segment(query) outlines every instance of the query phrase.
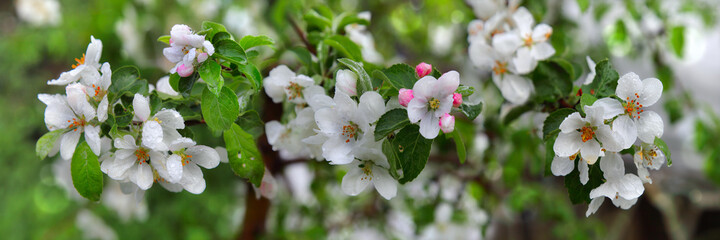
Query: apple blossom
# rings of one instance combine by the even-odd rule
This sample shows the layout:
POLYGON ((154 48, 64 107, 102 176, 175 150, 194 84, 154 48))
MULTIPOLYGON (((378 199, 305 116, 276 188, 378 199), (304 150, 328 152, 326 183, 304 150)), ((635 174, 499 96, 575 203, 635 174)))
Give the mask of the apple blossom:
POLYGON ((506 44, 515 51, 517 49, 516 55, 512 60, 519 74, 525 74, 530 72, 535 69, 538 61, 547 59, 555 54, 555 50, 550 43, 547 42, 552 33, 552 29, 549 25, 542 23, 532 27, 535 23, 532 15, 525 7, 521 7, 511 16, 517 28, 513 31, 500 34, 494 38, 507 38, 506 44))
POLYGON ((534 87, 530 79, 517 75, 514 64, 511 60, 514 49, 503 42, 508 41, 508 37, 499 37, 493 38, 493 46, 491 46, 481 41, 476 41, 471 43, 469 49, 470 58, 475 66, 488 71, 492 70, 492 78, 494 83, 500 90, 503 97, 513 104, 521 104, 525 103, 531 94, 534 87))
POLYGON ((220 161, 218 153, 212 148, 206 146, 198 145, 191 139, 182 137, 175 140, 169 145, 169 150, 173 153, 167 158, 166 165, 168 176, 167 180, 171 183, 178 183, 187 191, 194 194, 199 194, 203 192, 206 186, 202 171, 199 167, 210 169, 217 167, 220 161))
POLYGON ((407 89, 403 88, 399 90, 398 100, 399 104, 403 106, 403 107, 407 107, 409 102, 414 98, 412 89, 407 89))
POLYGON ((148 98, 136 93, 133 100, 134 120, 142 122, 142 140, 145 145, 153 150, 162 151, 167 151, 169 142, 180 136, 176 129, 183 129, 185 126, 183 118, 176 110, 168 109, 163 109, 157 112, 154 116, 150 117, 150 108, 148 98))
POLYGON ((559 127, 561 131, 556 140, 553 148, 557 156, 562 157, 568 157, 580 153, 581 158, 589 164, 594 164, 597 159, 604 150, 615 151, 621 151, 619 144, 617 134, 613 132, 609 126, 604 124, 604 109, 596 106, 585 106, 586 115, 585 119, 577 112, 571 114, 563 120, 559 127))
POLYGON ((66 85, 81 80, 82 84, 89 85, 94 81, 100 77, 98 71, 101 66, 99 62, 102 52, 103 45, 101 41, 91 36, 91 42, 89 43, 86 51, 80 59, 76 58, 75 60, 77 64, 72 65, 72 70, 63 73, 56 79, 51 80, 46 83, 49 85, 66 85))
POLYGON ((458 93, 453 93, 453 107, 457 108, 461 106, 463 102, 462 97, 462 95, 458 93))
POLYGON ((658 170, 665 162, 666 160, 665 154, 656 146, 645 143, 641 143, 640 150, 635 152, 634 157, 634 162, 637 168, 638 174, 641 180, 645 183, 652 183, 652 179, 650 178, 648 169, 658 170))
POLYGON ((588 67, 590 71, 587 75, 583 84, 586 85, 588 85, 592 83, 596 75, 596 71, 595 69, 596 63, 588 56, 586 56, 586 60, 588 67))
POLYGON ((324 94, 322 87, 316 85, 313 79, 304 75, 297 75, 285 65, 280 65, 271 70, 269 76, 263 80, 263 86, 267 95, 272 98, 273 102, 278 103, 285 99, 296 104, 306 103, 306 99, 303 97, 318 94, 324 94))
POLYGON ((421 78, 431 73, 432 71, 432 65, 423 62, 419 64, 418 64, 415 69, 418 77, 421 78))
POLYGON ((350 70, 345 69, 341 69, 337 71, 336 78, 336 88, 349 96, 357 96, 357 74, 356 74, 350 70))
POLYGON ((215 51, 214 47, 210 41, 205 40, 205 36, 194 34, 188 25, 177 24, 172 27, 170 34, 170 46, 163 49, 164 56, 171 62, 177 65, 170 70, 170 73, 178 73, 180 76, 185 77, 190 76, 194 71, 194 66, 207 60, 208 56, 212 56, 215 51))
POLYGON ((610 198, 615 206, 627 209, 634 204, 645 190, 639 177, 633 174, 625 174, 624 164, 619 154, 613 152, 607 154, 600 162, 600 167, 606 180, 603 184, 592 190, 589 195, 592 200, 586 214, 588 216, 596 211, 602 203, 604 197, 610 198))
POLYGON ((414 86, 412 92, 414 96, 408 104, 408 116, 411 123, 416 123, 420 122, 420 132, 422 136, 428 139, 433 139, 438 135, 440 128, 440 118, 451 111, 453 100, 453 94, 459 85, 459 73, 455 71, 451 71, 443 74, 438 80, 431 76, 426 76, 417 81, 414 86))
POLYGON ((454 131, 455 121, 455 117, 447 113, 440 118, 440 123, 439 121, 440 128, 443 132, 444 133, 449 133, 454 131))
POLYGON ((135 138, 131 135, 125 135, 121 137, 114 139, 114 145, 116 149, 113 158, 103 161, 101 165, 101 170, 111 178, 117 180, 128 180, 136 184, 140 189, 145 190, 149 189, 152 185, 154 180, 153 172, 153 168, 150 164, 150 159, 153 163, 159 161, 167 157, 161 152, 155 151, 149 148, 142 142, 138 145, 135 138))

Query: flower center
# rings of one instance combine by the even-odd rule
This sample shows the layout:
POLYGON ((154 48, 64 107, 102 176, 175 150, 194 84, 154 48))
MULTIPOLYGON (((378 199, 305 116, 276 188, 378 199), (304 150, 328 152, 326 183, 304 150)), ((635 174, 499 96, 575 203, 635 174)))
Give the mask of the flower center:
POLYGON ((101 101, 103 97, 107 94, 107 91, 102 89, 100 88, 102 87, 97 86, 94 84, 93 83, 91 87, 92 87, 94 91, 94 95, 93 97, 97 102, 101 101))
POLYGON ((349 143, 351 138, 352 139, 357 140, 359 129, 358 125, 352 122, 349 122, 349 124, 342 127, 342 134, 340 134, 346 138, 346 143, 349 143))
POLYGON ((288 91, 289 92, 288 97, 289 100, 292 100, 298 97, 303 97, 302 93, 303 87, 298 84, 294 82, 290 82, 289 86, 285 87, 288 91))
POLYGON ((138 148, 135 152, 136 160, 137 163, 141 165, 144 163, 147 163, 147 161, 149 158, 149 156, 146 150, 142 148, 138 148))
POLYGON ((434 110, 438 109, 440 105, 440 101, 438 99, 434 98, 432 98, 429 102, 429 106, 430 110, 434 110))
POLYGON ((470 30, 470 35, 475 35, 482 31, 484 26, 481 24, 477 24, 472 28, 470 30))
POLYGON ((84 118, 81 117, 80 119, 74 118, 72 120, 68 120, 68 124, 69 122, 70 124, 68 127, 68 129, 72 128, 76 128, 72 131, 77 131, 79 127, 84 127, 87 123, 84 118))
POLYGON ((586 142, 591 139, 592 139, 595 134, 592 127, 588 126, 585 126, 580 129, 582 141, 585 142, 586 142))
POLYGON ((189 162, 192 157, 192 155, 188 155, 184 153, 182 153, 178 155, 182 158, 181 159, 182 166, 184 166, 189 163, 189 162))
POLYGON ((529 33, 524 40, 524 45, 528 47, 532 47, 533 43, 533 40, 531 35, 529 33))
POLYGON ((629 116, 631 118, 635 117, 638 119, 641 117, 639 116, 644 110, 642 109, 643 105, 639 103, 638 98, 639 100, 639 94, 635 93, 636 98, 631 100, 630 97, 626 97, 626 102, 624 105, 625 111, 629 116))
POLYGON ((576 153, 570 156, 569 159, 570 161, 574 161, 577 157, 579 153, 580 152, 576 153))
POLYGON ((373 176, 372 169, 372 164, 367 162, 359 165, 360 168, 362 169, 364 176, 361 176, 361 180, 372 180, 373 176))
POLYGON ((657 153, 655 149, 652 149, 648 150, 644 150, 638 153, 643 161, 647 163, 647 165, 652 166, 654 158, 658 157, 657 156, 657 153))
POLYGON ((82 58, 78 59, 79 58, 75 58, 75 60, 77 63, 78 64, 73 64, 72 67, 74 69, 81 65, 85 63, 85 55, 83 52, 82 58))
POLYGON ((506 62, 495 61, 495 66, 493 66, 493 69, 492 69, 496 76, 497 75, 501 75, 507 72, 507 67, 508 63, 506 62))

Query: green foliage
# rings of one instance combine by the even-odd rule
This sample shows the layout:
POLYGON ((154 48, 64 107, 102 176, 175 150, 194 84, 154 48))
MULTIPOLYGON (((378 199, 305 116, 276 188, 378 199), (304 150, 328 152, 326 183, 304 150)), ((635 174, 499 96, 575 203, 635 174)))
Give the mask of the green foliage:
POLYGON ((459 131, 457 129, 452 132, 450 136, 452 137, 455 142, 457 155, 458 155, 459 161, 461 164, 465 162, 467 157, 466 158, 467 153, 466 152, 465 145, 459 131))
POLYGON ((583 85, 582 90, 584 95, 589 94, 594 96, 598 99, 614 95, 617 87, 619 76, 617 72, 613 68, 609 60, 605 59, 596 64, 596 75, 592 83, 588 85, 583 85))
POLYGON ((243 112, 240 116, 235 123, 243 129, 250 134, 256 139, 262 135, 264 131, 264 124, 257 111, 253 110, 248 110, 250 111, 243 112))
POLYGON ((401 178, 397 170, 402 168, 397 152, 395 149, 395 147, 392 143, 391 139, 385 139, 382 144, 382 151, 385 156, 386 156, 390 167, 389 172, 392 177, 396 179, 400 179, 401 178))
POLYGON ((602 158, 598 160, 595 164, 589 166, 589 178, 588 182, 584 186, 580 181, 579 176, 579 172, 578 167, 579 161, 584 161, 579 158, 573 162, 575 162, 575 167, 573 171, 569 174, 565 176, 565 187, 567 188, 570 199, 573 204, 588 203, 590 202, 589 194, 591 190, 595 189, 602 184, 605 180, 599 166, 600 161, 602 161, 602 158))
POLYGON ((66 129, 59 129, 52 131, 45 134, 37 141, 35 150, 38 157, 42 160, 46 157, 56 144, 58 139, 62 136, 66 129))
POLYGON ((534 101, 541 102, 554 102, 571 94, 574 71, 572 65, 563 60, 557 59, 552 59, 539 62, 537 68, 528 75, 533 82, 535 89, 534 101))
POLYGON ((666 143, 660 138, 656 137, 654 141, 654 143, 665 155, 667 159, 667 165, 668 167, 672 165, 672 160, 670 151, 666 143))
POLYGON ((414 83, 418 80, 414 69, 409 65, 400 63, 402 64, 396 64, 386 69, 379 70, 375 70, 373 73, 374 77, 378 78, 386 82, 390 83, 391 86, 398 90, 403 88, 408 89, 413 89, 414 83))
POLYGON ((253 36, 249 35, 248 36, 244 36, 239 42, 241 47, 246 51, 252 48, 259 46, 268 46, 273 47, 275 43, 273 39, 267 36, 261 35, 257 36, 253 36))
POLYGON ((685 26, 673 26, 668 32, 668 40, 670 44, 672 52, 678 57, 681 58, 683 57, 683 53, 685 42, 685 26))
POLYGON ((460 106, 460 110, 467 116, 469 120, 474 120, 482 111, 483 104, 481 101, 480 103, 473 105, 469 105, 471 104, 464 103, 460 106))
POLYGON ((581 97, 580 101, 580 105, 578 105, 579 110, 583 112, 584 112, 585 106, 592 106, 595 101, 597 101, 597 98, 590 94, 583 94, 581 97))
POLYGON ((340 35, 336 35, 325 39, 324 43, 332 47, 341 53, 343 56, 359 62, 362 61, 362 54, 359 46, 347 37, 340 35))
POLYGON ((238 65, 243 65, 247 64, 247 57, 245 51, 238 43, 229 39, 223 39, 213 44, 216 50, 212 57, 218 57, 222 59, 238 65))
POLYGON ((206 39, 213 39, 214 35, 218 33, 225 32, 227 32, 226 28, 221 24, 209 21, 206 21, 202 23, 202 31, 198 32, 198 34, 203 35, 205 35, 206 39))
POLYGON ((548 140, 552 132, 559 129, 559 127, 562 122, 566 117, 575 112, 573 109, 567 108, 563 108, 557 110, 553 112, 544 120, 543 129, 543 136, 545 140, 548 140))
POLYGON ((433 140, 431 139, 426 139, 419 134, 419 125, 408 125, 399 131, 395 136, 391 143, 393 153, 396 154, 403 172, 403 177, 398 181, 403 184, 409 182, 416 178, 424 168, 429 157, 430 150, 433 140))
POLYGON ((170 35, 164 35, 159 37, 158 37, 157 41, 163 43, 168 44, 169 46, 170 35))
POLYGON ((475 91, 474 87, 470 86, 460 85, 456 91, 456 92, 460 94, 464 97, 467 97, 473 94, 475 91))
POLYGON ((234 173, 239 176, 246 179, 257 187, 260 186, 264 172, 264 166, 262 156, 259 151, 252 135, 246 132, 239 126, 233 123, 230 128, 223 133, 223 136, 228 154, 230 165, 234 173))
POLYGON ((216 95, 219 95, 222 88, 224 84, 224 81, 221 75, 221 66, 217 62, 210 60, 203 62, 199 67, 197 71, 200 76, 207 84, 209 90, 216 95))
POLYGON ((208 127, 214 131, 223 131, 229 129, 233 123, 239 116, 239 104, 237 100, 237 97, 233 91, 226 87, 221 88, 220 95, 216 95, 207 88, 203 91, 201 108, 203 117, 208 127))
POLYGON ((362 63, 351 60, 352 59, 343 58, 338 60, 339 63, 347 67, 358 75, 357 85, 357 90, 358 96, 362 96, 363 93, 369 91, 373 91, 373 88, 370 77, 364 69, 362 63))
POLYGON ((535 107, 532 103, 526 103, 526 104, 515 107, 509 111, 506 115, 503 120, 503 124, 507 125, 509 124, 518 118, 523 114, 530 111, 535 107))
POLYGON ((378 121, 374 131, 375 141, 378 141, 388 136, 397 130, 401 129, 410 123, 406 110, 400 108, 391 110, 383 114, 378 121))
POLYGON ((148 91, 148 84, 146 80, 140 80, 140 76, 139 71, 136 67, 132 66, 125 66, 115 70, 110 78, 112 82, 108 90, 114 95, 109 99, 111 103, 112 102, 116 101, 118 98, 126 94, 133 95, 131 94, 137 93, 146 94, 148 91))
POLYGON ((72 158, 71 167, 71 175, 74 186, 80 195, 90 200, 95 201, 99 201, 103 190, 103 174, 100 169, 98 158, 92 151, 89 146, 85 141, 81 141, 77 146, 72 158))

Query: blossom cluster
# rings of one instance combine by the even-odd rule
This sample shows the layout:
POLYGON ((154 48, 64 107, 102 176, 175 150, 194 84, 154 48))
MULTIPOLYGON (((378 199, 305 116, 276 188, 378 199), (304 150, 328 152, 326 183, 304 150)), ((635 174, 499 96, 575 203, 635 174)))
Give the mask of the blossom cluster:
POLYGON ((547 59, 555 54, 555 48, 548 42, 552 32, 552 27, 544 23, 536 24, 532 14, 524 7, 518 7, 519 1, 494 1, 484 0, 482 1, 472 1, 471 5, 480 19, 472 20, 468 26, 469 57, 473 64, 480 69, 487 71, 492 71, 492 79, 506 100, 514 104, 522 104, 527 101, 534 88, 533 83, 523 75, 532 72, 537 66, 538 61, 547 59))
MULTIPOLYGON (((118 127, 114 133, 102 132, 101 127, 108 119, 108 109, 115 109, 116 105, 123 105, 119 95, 109 90, 112 83, 112 74, 109 63, 100 64, 102 41, 92 38, 85 54, 72 66, 72 70, 62 73, 59 78, 48 81, 48 85, 65 85, 65 95, 57 94, 39 94, 38 98, 47 105, 45 112, 45 123, 48 129, 62 135, 53 142, 48 155, 53 156, 59 152, 62 159, 71 160, 84 133, 84 140, 101 163, 100 169, 111 178, 122 183, 132 182, 141 190, 148 190, 155 181, 170 191, 178 192, 184 189, 197 195, 205 190, 205 181, 200 167, 209 169, 217 166, 222 159, 215 149, 197 144, 192 139, 182 136, 178 130, 185 128, 185 120, 175 109, 163 109, 152 111, 149 98, 139 93, 135 93, 131 106, 123 106, 124 109, 132 109, 132 121, 127 127, 118 127)), ((177 95, 167 83, 159 81, 165 94, 177 95)))
POLYGON ((654 144, 656 138, 662 137, 664 123, 658 114, 645 108, 656 103, 662 95, 663 84, 658 79, 652 78, 640 80, 639 76, 632 72, 620 77, 615 93, 615 97, 602 98, 595 101, 592 105, 584 106, 585 118, 577 112, 571 114, 563 120, 560 126, 560 132, 554 144, 553 149, 556 155, 550 168, 555 176, 564 176, 570 173, 575 167, 574 160, 578 159, 577 167, 580 174, 580 180, 583 185, 587 184, 589 177, 589 165, 595 164, 600 157, 600 167, 606 182, 591 191, 589 196, 592 200, 587 215, 596 212, 605 197, 610 198, 614 205, 626 209, 633 205, 642 194, 644 190, 643 183, 653 183, 647 168, 658 170, 666 160, 663 152, 654 144), (619 152, 630 147, 634 150, 634 161, 637 168, 637 175, 630 173, 625 174, 624 164, 619 152), (638 138, 641 142, 639 147, 634 145, 638 138))

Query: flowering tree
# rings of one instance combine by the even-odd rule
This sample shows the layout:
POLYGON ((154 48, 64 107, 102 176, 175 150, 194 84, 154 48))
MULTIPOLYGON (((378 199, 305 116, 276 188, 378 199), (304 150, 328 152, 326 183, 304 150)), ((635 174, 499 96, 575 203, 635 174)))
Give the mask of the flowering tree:
MULTIPOLYGON (((552 25, 535 22, 540 18, 516 1, 469 1, 476 17, 467 26, 467 57, 474 68, 485 73, 475 83, 485 79, 498 94, 493 95, 462 81, 464 73, 457 68, 438 69, 433 58, 420 63, 386 65, 367 26, 371 24, 369 13, 336 13, 327 8, 309 9, 302 16, 302 21, 287 19, 298 39, 289 48, 264 35, 237 36, 222 24, 205 20, 197 30, 179 22, 157 40, 166 45, 161 54, 172 63, 165 76, 151 85, 136 66, 115 67, 115 63, 102 62, 103 42, 92 35, 86 52, 68 70, 46 84, 65 88, 64 94, 38 94, 38 99, 46 105, 44 119, 48 132, 37 140, 36 151, 40 159, 57 155, 70 163, 72 184, 80 195, 92 201, 99 201, 108 181, 120 183, 124 192, 139 198, 157 184, 169 192, 204 193, 209 169, 228 169, 251 184, 258 198, 275 198, 278 186, 275 177, 288 162, 317 160, 322 168, 346 168, 336 179, 340 192, 349 196, 378 195, 388 201, 398 196, 398 189, 421 180, 427 165, 439 156, 459 168, 478 155, 468 155, 476 143, 475 128, 482 125, 518 131, 486 140, 492 145, 517 147, 509 153, 486 152, 509 158, 507 165, 529 153, 545 175, 563 176, 570 202, 587 205, 586 217, 597 212, 606 197, 617 207, 629 210, 645 192, 644 183, 652 183, 648 169, 658 170, 673 163, 667 144, 663 141, 664 123, 660 116, 648 108, 662 99, 666 80, 630 73, 620 76, 607 58, 594 62, 589 56, 580 63, 555 47, 552 25), (541 126, 527 131, 513 123, 526 114, 541 114, 541 126), (299 64, 285 65, 280 55, 269 55, 266 51, 282 48, 299 64), (623 157, 634 160, 635 172, 626 171, 623 157), (489 108, 486 102, 501 102, 503 109, 489 108), (197 128, 212 139, 196 136, 197 128), (514 146, 529 141, 531 146, 514 146), (262 147, 268 144, 274 153, 262 147), (268 118, 267 111, 276 115, 268 118)), ((475 237, 454 235, 468 226, 454 225, 450 203, 461 197, 453 194, 433 209, 434 220, 420 234, 427 239, 475 237)), ((249 205, 242 234, 252 234, 264 225, 248 223, 252 216, 249 205)), ((248 204, 257 204, 261 216, 267 215, 267 207, 248 199, 248 204)), ((468 203, 469 212, 480 216, 477 203, 468 203)), ((518 172, 506 172, 503 177, 513 178, 518 172)), ((467 220, 482 225, 485 220, 467 220)), ((482 178, 470 173, 467 178, 482 178)))

